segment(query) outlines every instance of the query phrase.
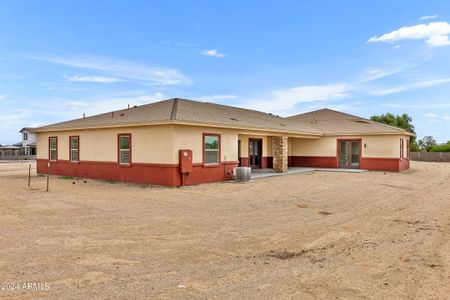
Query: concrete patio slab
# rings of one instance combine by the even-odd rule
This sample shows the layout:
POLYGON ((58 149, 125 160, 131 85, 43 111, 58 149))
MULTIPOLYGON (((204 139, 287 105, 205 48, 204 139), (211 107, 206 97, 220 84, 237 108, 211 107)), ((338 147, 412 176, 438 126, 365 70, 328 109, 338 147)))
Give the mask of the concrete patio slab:
POLYGON ((252 171, 251 178, 254 179, 270 177, 275 176, 280 176, 294 174, 302 173, 321 172, 335 172, 356 173, 360 173, 367 172, 367 170, 357 169, 352 169, 330 168, 318 168, 296 167, 289 167, 287 173, 276 173, 271 169, 253 169, 252 171))

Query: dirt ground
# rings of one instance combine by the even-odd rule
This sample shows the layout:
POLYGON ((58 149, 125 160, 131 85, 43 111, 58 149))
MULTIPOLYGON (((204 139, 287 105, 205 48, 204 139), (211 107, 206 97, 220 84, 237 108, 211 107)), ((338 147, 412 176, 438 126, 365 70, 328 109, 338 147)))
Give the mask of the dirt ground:
POLYGON ((45 177, 32 177, 31 188, 27 188, 27 163, 0 164, 0 284, 0 298, 105 299, 194 298, 233 299, 306 299, 363 298, 450 299, 450 164, 413 162, 410 170, 403 173, 368 172, 359 174, 323 172, 290 175, 260 179, 246 184, 230 183, 207 184, 183 188, 163 188, 113 183, 90 180, 85 181, 51 177, 49 193, 45 192, 45 177), (41 283, 44 292, 22 287, 23 283, 41 283), (19 288, 11 290, 7 283, 18 283, 19 288))

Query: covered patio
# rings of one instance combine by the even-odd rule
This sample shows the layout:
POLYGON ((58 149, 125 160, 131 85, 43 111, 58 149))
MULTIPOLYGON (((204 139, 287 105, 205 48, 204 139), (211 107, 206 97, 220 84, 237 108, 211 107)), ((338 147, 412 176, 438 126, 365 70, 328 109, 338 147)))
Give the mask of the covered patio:
POLYGON ((296 149, 311 148, 310 143, 312 141, 318 141, 319 137, 315 136, 297 135, 274 135, 271 133, 262 134, 264 133, 255 134, 245 133, 243 132, 238 135, 238 151, 239 165, 242 166, 250 167, 254 170, 272 170, 276 173, 287 173, 290 165, 291 151, 296 149), (295 148, 293 148, 294 143, 295 141, 295 148))

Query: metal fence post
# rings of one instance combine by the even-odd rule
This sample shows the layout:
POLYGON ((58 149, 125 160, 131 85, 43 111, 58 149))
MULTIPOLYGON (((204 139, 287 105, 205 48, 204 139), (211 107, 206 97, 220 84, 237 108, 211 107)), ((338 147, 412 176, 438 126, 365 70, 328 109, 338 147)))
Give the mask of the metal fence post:
POLYGON ((49 183, 50 169, 50 165, 51 165, 49 161, 48 163, 48 168, 47 177, 46 188, 46 192, 50 191, 49 190, 49 183))
POLYGON ((28 187, 30 187, 31 173, 31 161, 29 164, 28 180, 28 187))

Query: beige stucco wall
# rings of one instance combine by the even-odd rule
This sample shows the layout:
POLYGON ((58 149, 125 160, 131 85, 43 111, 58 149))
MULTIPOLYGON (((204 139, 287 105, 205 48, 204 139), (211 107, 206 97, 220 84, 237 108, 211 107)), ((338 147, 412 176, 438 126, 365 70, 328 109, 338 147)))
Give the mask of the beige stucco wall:
POLYGON ((76 135, 80 136, 80 160, 89 161, 117 162, 117 135, 120 133, 132 133, 132 162, 137 163, 148 163, 177 164, 179 160, 178 155, 178 149, 189 149, 193 151, 193 163, 201 163, 203 160, 203 133, 215 133, 221 135, 221 161, 237 161, 237 138, 238 134, 236 130, 203 127, 172 125, 160 125, 156 126, 148 126, 121 128, 84 130, 44 133, 38 133, 37 138, 38 147, 37 156, 38 159, 48 159, 48 138, 51 136, 58 136, 58 159, 63 160, 69 160, 69 136, 76 135))
POLYGON ((186 126, 175 125, 174 128, 174 144, 173 159, 178 163, 178 150, 183 149, 188 149, 193 151, 193 163, 203 163, 203 133, 220 134, 221 146, 221 161, 237 161, 238 159, 237 155, 238 141, 238 132, 235 130, 206 127, 186 126))
POLYGON ((48 159, 48 137, 53 136, 58 136, 58 159, 63 160, 69 160, 69 136, 78 135, 80 138, 80 160, 91 161, 117 162, 117 135, 120 133, 132 133, 132 161, 143 163, 175 163, 172 153, 173 145, 173 126, 169 125, 162 125, 160 126, 147 126, 122 128, 100 129, 70 131, 41 133, 37 133, 37 159, 48 159))
POLYGON ((382 136, 349 136, 345 137, 341 136, 337 137, 323 137, 317 140, 303 139, 299 139, 289 138, 289 148, 288 152, 290 156, 336 156, 337 150, 337 139, 349 139, 362 138, 362 157, 381 157, 400 158, 400 139, 403 138, 405 143, 404 150, 404 155, 406 158, 406 147, 408 136, 392 135, 384 135, 382 136))
POLYGON ((268 136, 254 135, 239 135, 239 139, 241 144, 241 154, 240 152, 241 157, 248 157, 248 143, 249 139, 262 139, 262 154, 264 157, 268 156, 272 156, 272 137, 268 136))
MULTIPOLYGON (((226 129, 207 127, 180 125, 157 125, 121 128, 97 129, 43 133, 37 133, 37 159, 48 159, 48 136, 58 136, 58 160, 69 160, 69 136, 76 135, 80 136, 80 160, 91 161, 117 162, 117 134, 122 133, 132 133, 132 162, 137 163, 147 163, 178 164, 178 149, 189 149, 193 151, 193 163, 203 163, 203 133, 213 133, 221 135, 221 161, 238 161, 238 138, 241 142, 241 157, 248 157, 248 138, 259 138, 263 140, 263 156, 272 156, 272 137, 267 133, 255 134, 251 132, 244 134, 240 134, 238 129, 226 129)), ((336 139, 353 138, 362 138, 363 148, 362 157, 400 157, 400 138, 404 138, 405 145, 404 149, 406 158, 406 147, 408 136, 390 135, 376 136, 322 137, 318 139, 295 138, 289 137, 288 156, 336 156, 336 139)))
POLYGON ((312 140, 308 139, 304 139, 288 138, 288 155, 291 156, 336 156, 336 137, 321 137, 323 138, 312 140))
POLYGON ((404 139, 404 156, 406 156, 406 142, 407 136, 388 136, 380 137, 372 136, 363 138, 363 157, 391 157, 400 158, 400 139, 404 139), (366 148, 364 148, 364 144, 366 144, 366 148))

